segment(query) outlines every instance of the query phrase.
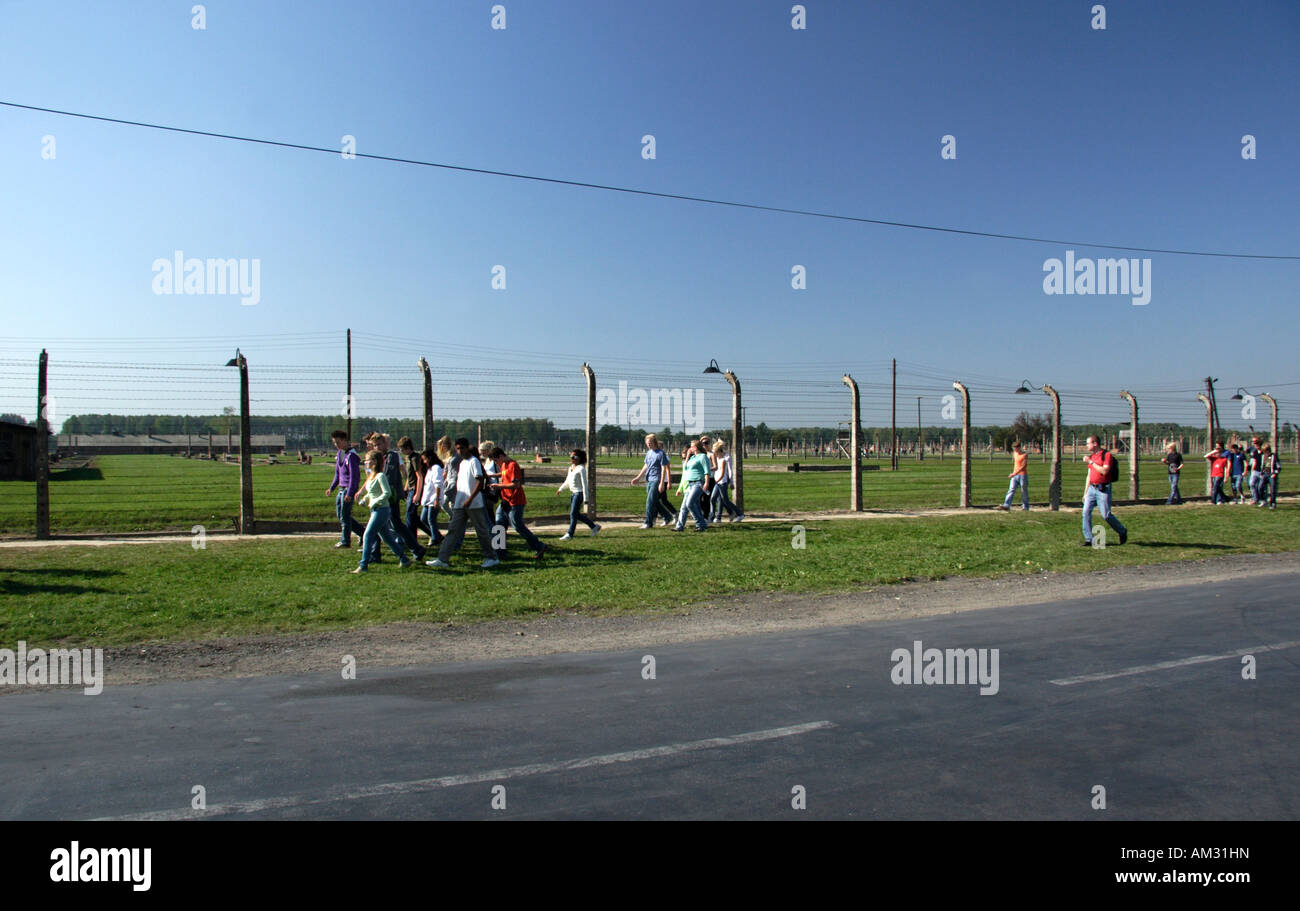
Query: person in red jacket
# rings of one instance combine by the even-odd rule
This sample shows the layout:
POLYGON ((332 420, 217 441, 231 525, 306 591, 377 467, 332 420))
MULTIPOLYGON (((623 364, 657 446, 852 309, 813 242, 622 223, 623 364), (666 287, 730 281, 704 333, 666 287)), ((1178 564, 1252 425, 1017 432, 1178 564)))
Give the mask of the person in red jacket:
POLYGON ((1212 492, 1211 496, 1213 505, 1220 505, 1230 502, 1224 491, 1225 484, 1230 472, 1230 451, 1220 441, 1216 446, 1206 457, 1210 464, 1210 472, 1212 492))
POLYGON ((1103 518, 1119 535, 1120 545, 1127 542, 1127 530, 1111 512, 1111 485, 1110 478, 1115 466, 1114 455, 1101 447, 1098 437, 1090 436, 1087 441, 1089 456, 1084 460, 1088 466, 1088 472, 1083 500, 1082 519, 1083 546, 1093 546, 1091 515, 1094 507, 1099 509, 1103 518))

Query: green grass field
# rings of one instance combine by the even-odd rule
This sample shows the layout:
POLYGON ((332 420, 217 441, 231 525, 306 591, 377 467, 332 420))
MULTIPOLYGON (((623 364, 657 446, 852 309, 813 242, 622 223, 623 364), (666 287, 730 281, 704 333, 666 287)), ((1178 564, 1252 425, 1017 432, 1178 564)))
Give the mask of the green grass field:
MULTIPOLYGON (((174 456, 129 455, 98 457, 89 468, 51 471, 51 527, 54 534, 190 529, 194 525, 230 530, 239 511, 239 469, 236 463, 211 462, 174 456)), ((849 472, 775 472, 759 470, 786 462, 751 456, 746 462, 745 503, 750 514, 782 514, 847 509, 849 501, 849 472)), ((333 498, 324 495, 333 474, 332 460, 320 459, 310 466, 291 463, 254 465, 255 516, 262 520, 333 521, 333 498)), ((903 509, 958 506, 960 460, 902 461, 899 471, 880 470, 863 472, 863 502, 867 509, 903 509)), ((9 535, 33 535, 35 530, 35 483, 0 481, 0 532, 9 535)), ((972 501, 976 506, 1000 503, 1005 494, 1010 460, 978 457, 972 461, 972 501)), ((628 486, 625 478, 600 477, 597 492, 601 516, 641 516, 644 506, 644 488, 628 486)), ((553 495, 558 482, 544 485, 535 479, 537 465, 528 486, 530 516, 567 512, 567 498, 553 495)), ((1143 495, 1165 497, 1168 491, 1165 469, 1157 460, 1143 463, 1143 495)), ((1030 502, 1046 504, 1049 465, 1030 459, 1030 502)), ((1083 470, 1077 463, 1063 465, 1063 497, 1067 502, 1081 498, 1083 470)), ((1184 496, 1204 493, 1205 464, 1189 458, 1182 486, 1184 496)), ((617 457, 601 461, 603 467, 640 469, 639 458, 617 457)), ((563 460, 544 466, 552 472, 563 472, 563 460)), ((1127 492, 1126 476, 1119 487, 1127 492)))
POLYGON ((56 642, 112 646, 154 640, 187 640, 229 635, 354 627, 411 619, 436 621, 520 617, 561 609, 614 611, 660 609, 750 591, 825 592, 913 579, 1068 571, 1300 549, 1300 508, 1287 503, 1274 511, 1237 507, 1131 507, 1119 511, 1131 534, 1128 544, 1099 550, 1081 548, 1077 514, 993 512, 944 517, 807 521, 805 549, 795 549, 791 522, 724 525, 705 533, 611 529, 592 539, 582 532, 571 542, 557 542, 555 532, 542 534, 551 547, 543 561, 532 561, 513 540, 511 555, 497 570, 482 571, 472 539, 448 570, 399 569, 391 555, 365 575, 350 574, 358 552, 333 550, 326 539, 209 539, 205 549, 194 550, 188 537, 166 544, 3 548, 0 558, 0 641, 47 645, 56 642))

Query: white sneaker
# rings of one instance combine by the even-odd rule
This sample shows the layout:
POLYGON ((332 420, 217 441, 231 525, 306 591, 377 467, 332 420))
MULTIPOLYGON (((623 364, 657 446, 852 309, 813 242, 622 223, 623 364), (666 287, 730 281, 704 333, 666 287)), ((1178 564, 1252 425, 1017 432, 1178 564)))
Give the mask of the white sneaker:
POLYGON ((436 558, 425 562, 427 566, 439 568, 450 568, 448 563, 436 558))
POLYGON ((572 535, 566 533, 558 539, 562 541, 572 540, 572 535))
POLYGON ((593 524, 591 530, 591 534, 593 537, 601 530, 601 526, 598 524, 593 524))
POLYGON ((737 522, 743 522, 745 516, 743 513, 739 515, 735 518, 736 523, 737 522))
POLYGON ((484 561, 480 566, 485 569, 489 569, 497 566, 501 563, 498 559, 489 559, 484 561))
POLYGON ((647 524, 643 524, 639 526, 639 528, 644 530, 653 528, 652 527, 652 526, 647 524))

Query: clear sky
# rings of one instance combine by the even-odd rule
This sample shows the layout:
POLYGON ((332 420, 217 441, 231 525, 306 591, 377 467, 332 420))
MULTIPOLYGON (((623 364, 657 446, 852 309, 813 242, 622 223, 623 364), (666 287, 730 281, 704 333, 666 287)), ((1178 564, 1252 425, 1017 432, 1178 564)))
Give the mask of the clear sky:
MULTIPOLYGON (((356 358, 376 379, 392 363, 406 385, 390 413, 410 413, 416 351, 436 359, 443 388, 462 364, 533 370, 570 374, 585 359, 603 376, 696 385, 710 357, 754 380, 753 409, 770 388, 771 422, 801 423, 787 380, 826 381, 828 397, 846 369, 868 383, 887 383, 889 358, 944 374, 1056 383, 1061 389, 1193 389, 1204 375, 1297 399, 1300 262, 1128 253, 1151 259, 1150 303, 1134 307, 1129 296, 1047 296, 1042 287, 1047 258, 1123 256, 1078 242, 1300 256, 1300 5, 1292 0, 1106 2, 1106 30, 1091 28, 1093 2, 926 0, 806 2, 806 29, 791 29, 791 2, 604 2, 505 0, 506 28, 492 29, 492 2, 324 3, 207 2, 205 29, 192 28, 192 2, 0 2, 0 101, 334 148, 353 134, 357 151, 541 176, 889 220, 1076 241, 1073 245, 1024 243, 674 201, 183 135, 0 107, 0 292, 5 320, 0 357, 124 362, 211 363, 240 343, 254 365, 336 364, 345 327, 368 335, 356 358), (253 307, 230 295, 155 295, 153 262, 181 250, 186 257, 258 259, 261 297, 253 307), (941 158, 942 136, 956 137, 956 160, 941 158), (806 290, 791 288, 792 266, 806 267, 806 290), (1242 135, 1255 136, 1257 158, 1242 159, 1242 135), (491 288, 493 266, 506 267, 506 290, 491 288), (644 134, 655 136, 655 159, 642 157, 644 134)), ((30 412, 30 369, 6 374, 0 410, 30 412)), ((502 409, 505 391, 479 398, 473 387, 450 396, 468 413, 502 409)), ((72 410, 112 410, 112 394, 85 391, 72 410)), ((213 411, 213 405, 186 390, 166 410, 213 411)), ((725 383, 706 377, 711 409, 725 420, 725 383)), ((508 411, 546 416, 542 398, 508 411)), ((1193 399, 1172 418, 1196 420, 1193 399)))

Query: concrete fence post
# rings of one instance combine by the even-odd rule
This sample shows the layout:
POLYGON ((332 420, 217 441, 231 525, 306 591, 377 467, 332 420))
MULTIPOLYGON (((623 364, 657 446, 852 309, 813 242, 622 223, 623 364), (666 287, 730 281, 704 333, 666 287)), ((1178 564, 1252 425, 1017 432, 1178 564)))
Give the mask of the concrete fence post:
POLYGON ((586 499, 587 512, 592 521, 597 519, 596 491, 596 467, 597 455, 595 449, 597 440, 596 417, 596 385, 594 372, 585 361, 581 369, 586 379, 586 426, 585 443, 588 459, 588 495, 586 499))
POLYGON ((953 388, 961 393, 963 401, 962 436, 962 462, 960 488, 960 508, 970 508, 971 502, 971 441, 970 437, 971 419, 970 399, 969 392, 966 386, 959 382, 953 382, 953 388))
POLYGON ((732 462, 733 484, 735 491, 734 501, 737 509, 743 514, 744 510, 743 459, 743 420, 741 386, 734 372, 729 370, 723 373, 733 390, 732 411, 733 434, 732 443, 732 462))
MULTIPOLYGON (((1205 393, 1198 393, 1197 398, 1206 406, 1207 412, 1207 443, 1206 447, 1207 453, 1214 445, 1213 433, 1214 425, 1213 403, 1205 393)), ((1212 480, 1209 472, 1207 469, 1206 480, 1206 495, 1212 495, 1212 480)))
POLYGON ((1049 504, 1051 510, 1056 511, 1060 509, 1061 499, 1061 459, 1062 439, 1060 401, 1058 393, 1051 385, 1043 384, 1043 391, 1053 400, 1053 434, 1052 438, 1053 456, 1049 482, 1049 504))
POLYGON ((426 359, 422 355, 418 360, 417 364, 422 374, 423 380, 423 394, 422 398, 423 410, 422 435, 422 449, 429 449, 433 418, 432 405, 432 392, 431 369, 426 359))
POLYGON ((246 359, 238 349, 235 357, 225 365, 237 367, 240 373, 240 475, 241 500, 240 534, 256 534, 253 499, 252 466, 251 423, 248 368, 246 359))
POLYGON ((48 355, 44 348, 39 356, 38 369, 38 402, 35 445, 36 449, 36 516, 35 529, 37 538, 50 538, 49 492, 49 464, 48 443, 49 423, 48 418, 47 377, 48 355))
POLYGON ((1120 394, 1129 401, 1131 414, 1130 439, 1130 499, 1136 501, 1139 497, 1139 453, 1138 449, 1139 415, 1138 404, 1135 397, 1126 390, 1122 390, 1120 394))
POLYGON ((860 396, 858 384, 847 372, 842 378, 842 382, 850 388, 852 404, 851 409, 851 499, 850 511, 862 511, 861 457, 860 396))

